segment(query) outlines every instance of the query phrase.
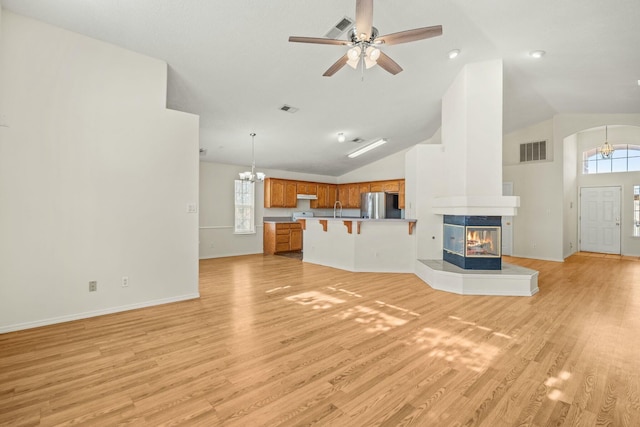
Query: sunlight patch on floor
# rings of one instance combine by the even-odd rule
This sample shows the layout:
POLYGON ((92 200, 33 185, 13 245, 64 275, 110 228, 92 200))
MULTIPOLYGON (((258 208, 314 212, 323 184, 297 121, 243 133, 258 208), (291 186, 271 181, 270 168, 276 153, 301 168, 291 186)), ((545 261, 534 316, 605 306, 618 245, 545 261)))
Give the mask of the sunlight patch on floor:
POLYGON ((335 305, 345 303, 346 301, 342 299, 336 298, 326 294, 316 291, 311 291, 287 297, 284 299, 290 301, 295 302, 301 305, 308 306, 310 305, 313 309, 328 309, 334 307, 335 305))
POLYGON ((362 295, 358 294, 359 293, 349 291, 345 289, 328 286, 327 289, 329 289, 333 291, 340 292, 359 298, 362 298, 362 295))
POLYGON ((291 287, 290 285, 286 285, 288 286, 275 287, 277 288, 270 289, 264 292, 267 293, 272 293, 281 290, 287 289, 291 287))
POLYGON ((386 302, 376 300, 375 302, 381 306, 391 308, 413 316, 420 317, 420 314, 414 312, 404 308, 397 306, 385 303, 386 302))
POLYGON ((571 373, 567 371, 561 371, 557 377, 550 377, 545 380, 544 384, 551 389, 547 395, 548 398, 555 401, 562 400, 564 401, 565 397, 564 393, 562 391, 563 386, 564 386, 566 381, 571 377, 571 373))
POLYGON ((468 368, 478 372, 482 371, 495 357, 499 352, 499 348, 493 345, 486 343, 478 343, 472 340, 441 330, 433 328, 424 328, 416 333, 411 339, 411 344, 419 345, 421 349, 428 351, 428 356, 440 358, 450 362, 461 363, 468 368))
POLYGON ((352 318, 355 321, 362 324, 368 325, 367 332, 372 333, 381 332, 385 332, 394 327, 404 325, 407 321, 371 308, 370 308, 361 305, 345 310, 335 315, 337 317, 343 320, 352 318))

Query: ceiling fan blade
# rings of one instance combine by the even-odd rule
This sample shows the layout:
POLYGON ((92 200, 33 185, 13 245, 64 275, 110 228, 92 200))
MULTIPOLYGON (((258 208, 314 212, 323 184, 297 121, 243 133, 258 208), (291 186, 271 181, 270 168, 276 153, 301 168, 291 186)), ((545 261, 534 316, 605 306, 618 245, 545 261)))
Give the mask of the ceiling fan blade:
POLYGON ((387 45, 391 45, 405 43, 442 35, 442 26, 438 25, 439 26, 424 27, 390 34, 378 37, 374 40, 377 42, 381 42, 387 45))
POLYGON ((397 74, 404 70, 396 62, 383 52, 380 52, 380 56, 377 60, 377 64, 382 68, 393 75, 397 74))
POLYGON ((349 59, 347 54, 345 54, 337 61, 330 67, 326 70, 323 76, 328 77, 332 76, 338 71, 346 65, 348 60, 349 59))
POLYGON ((324 38, 307 37, 289 36, 289 42, 308 43, 318 44, 341 45, 347 45, 349 42, 345 40, 340 40, 324 38))
POLYGON ((369 40, 371 36, 373 21, 373 0, 356 0, 356 23, 357 37, 361 40, 369 40), (365 36, 361 37, 362 33, 365 36))

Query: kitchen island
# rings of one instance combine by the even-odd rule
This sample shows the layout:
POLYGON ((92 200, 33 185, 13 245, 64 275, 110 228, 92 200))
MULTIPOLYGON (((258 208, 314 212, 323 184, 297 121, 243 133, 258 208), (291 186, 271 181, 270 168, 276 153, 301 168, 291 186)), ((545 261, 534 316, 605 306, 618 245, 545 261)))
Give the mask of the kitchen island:
POLYGON ((414 230, 416 219, 375 219, 319 217, 300 219, 303 229, 304 243, 303 261, 355 272, 394 272, 413 273, 416 256, 416 246, 414 230))

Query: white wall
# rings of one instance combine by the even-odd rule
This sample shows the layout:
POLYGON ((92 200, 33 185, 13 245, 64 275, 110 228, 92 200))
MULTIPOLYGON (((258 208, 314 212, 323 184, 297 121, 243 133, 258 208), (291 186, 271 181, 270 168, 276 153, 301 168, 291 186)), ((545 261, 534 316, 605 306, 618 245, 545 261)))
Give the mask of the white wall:
POLYGON ((338 183, 347 183, 383 180, 400 179, 405 178, 405 154, 409 149, 405 149, 362 167, 340 176, 336 179, 338 183))
POLYGON ((445 156, 447 179, 445 185, 449 188, 445 196, 502 196, 502 172, 501 168, 502 132, 502 97, 503 76, 501 59, 469 64, 463 68, 445 94, 442 101, 442 142, 447 155, 445 156))
POLYGON ((503 151, 504 155, 503 178, 504 182, 513 182, 513 194, 520 197, 520 205, 517 216, 513 217, 513 256, 562 261, 562 215, 563 193, 562 156, 554 156, 554 146, 553 121, 549 120, 508 134, 503 137, 504 144, 503 151), (548 142, 547 150, 555 160, 542 161, 519 164, 519 145, 523 143, 544 140, 548 142))
POLYGON ((417 219, 415 231, 416 235, 416 259, 442 259, 442 229, 443 217, 433 213, 433 202, 435 198, 445 195, 447 190, 445 179, 446 171, 444 150, 442 144, 418 144, 406 152, 405 217, 417 219))
POLYGON ((197 215, 187 213, 187 204, 198 202, 198 117, 165 109, 166 81, 166 63, 5 11, 1 17, 2 33, 0 57, 2 103, 0 109, 7 126, 0 128, 0 332, 9 331, 172 301, 198 297, 197 215), (98 292, 88 292, 88 281, 98 281, 98 292), (122 276, 129 276, 129 288, 120 287, 122 276))
POLYGON ((579 250, 578 239, 578 213, 579 209, 578 204, 578 173, 579 175, 577 144, 578 139, 576 133, 565 138, 563 142, 563 211, 563 258, 566 258, 579 250))

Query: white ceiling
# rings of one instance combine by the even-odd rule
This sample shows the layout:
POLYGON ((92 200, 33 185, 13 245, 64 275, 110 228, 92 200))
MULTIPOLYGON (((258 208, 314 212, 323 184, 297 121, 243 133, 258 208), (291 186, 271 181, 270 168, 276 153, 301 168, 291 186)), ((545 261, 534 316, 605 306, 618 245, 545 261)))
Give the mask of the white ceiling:
POLYGON ((376 66, 363 72, 345 67, 329 79, 321 74, 347 51, 343 46, 288 43, 289 35, 321 37, 343 16, 355 17, 355 0, 144 0, 130 1, 100 0, 0 0, 5 9, 161 59, 169 64, 168 107, 200 115, 200 146, 207 149, 206 161, 248 165, 251 161, 251 132, 256 132, 256 167, 338 176, 393 153, 429 139, 440 127, 440 109, 442 97, 463 64, 502 57, 504 64, 504 133, 553 117, 557 113, 640 113, 640 0, 374 0, 374 24, 382 35, 424 26, 443 25, 443 36, 382 49, 405 69, 395 77, 376 66), (388 137, 389 143, 358 158, 349 160, 345 155, 379 137, 388 137), (529 58, 528 51, 541 49, 548 53, 540 60, 529 58), (284 103, 299 108, 295 115, 278 110, 284 103), (449 60, 446 53, 456 47, 462 53, 456 60, 449 60), (337 132, 345 132, 347 143, 337 143, 337 132), (357 137, 366 140, 360 145, 348 141, 357 137))

